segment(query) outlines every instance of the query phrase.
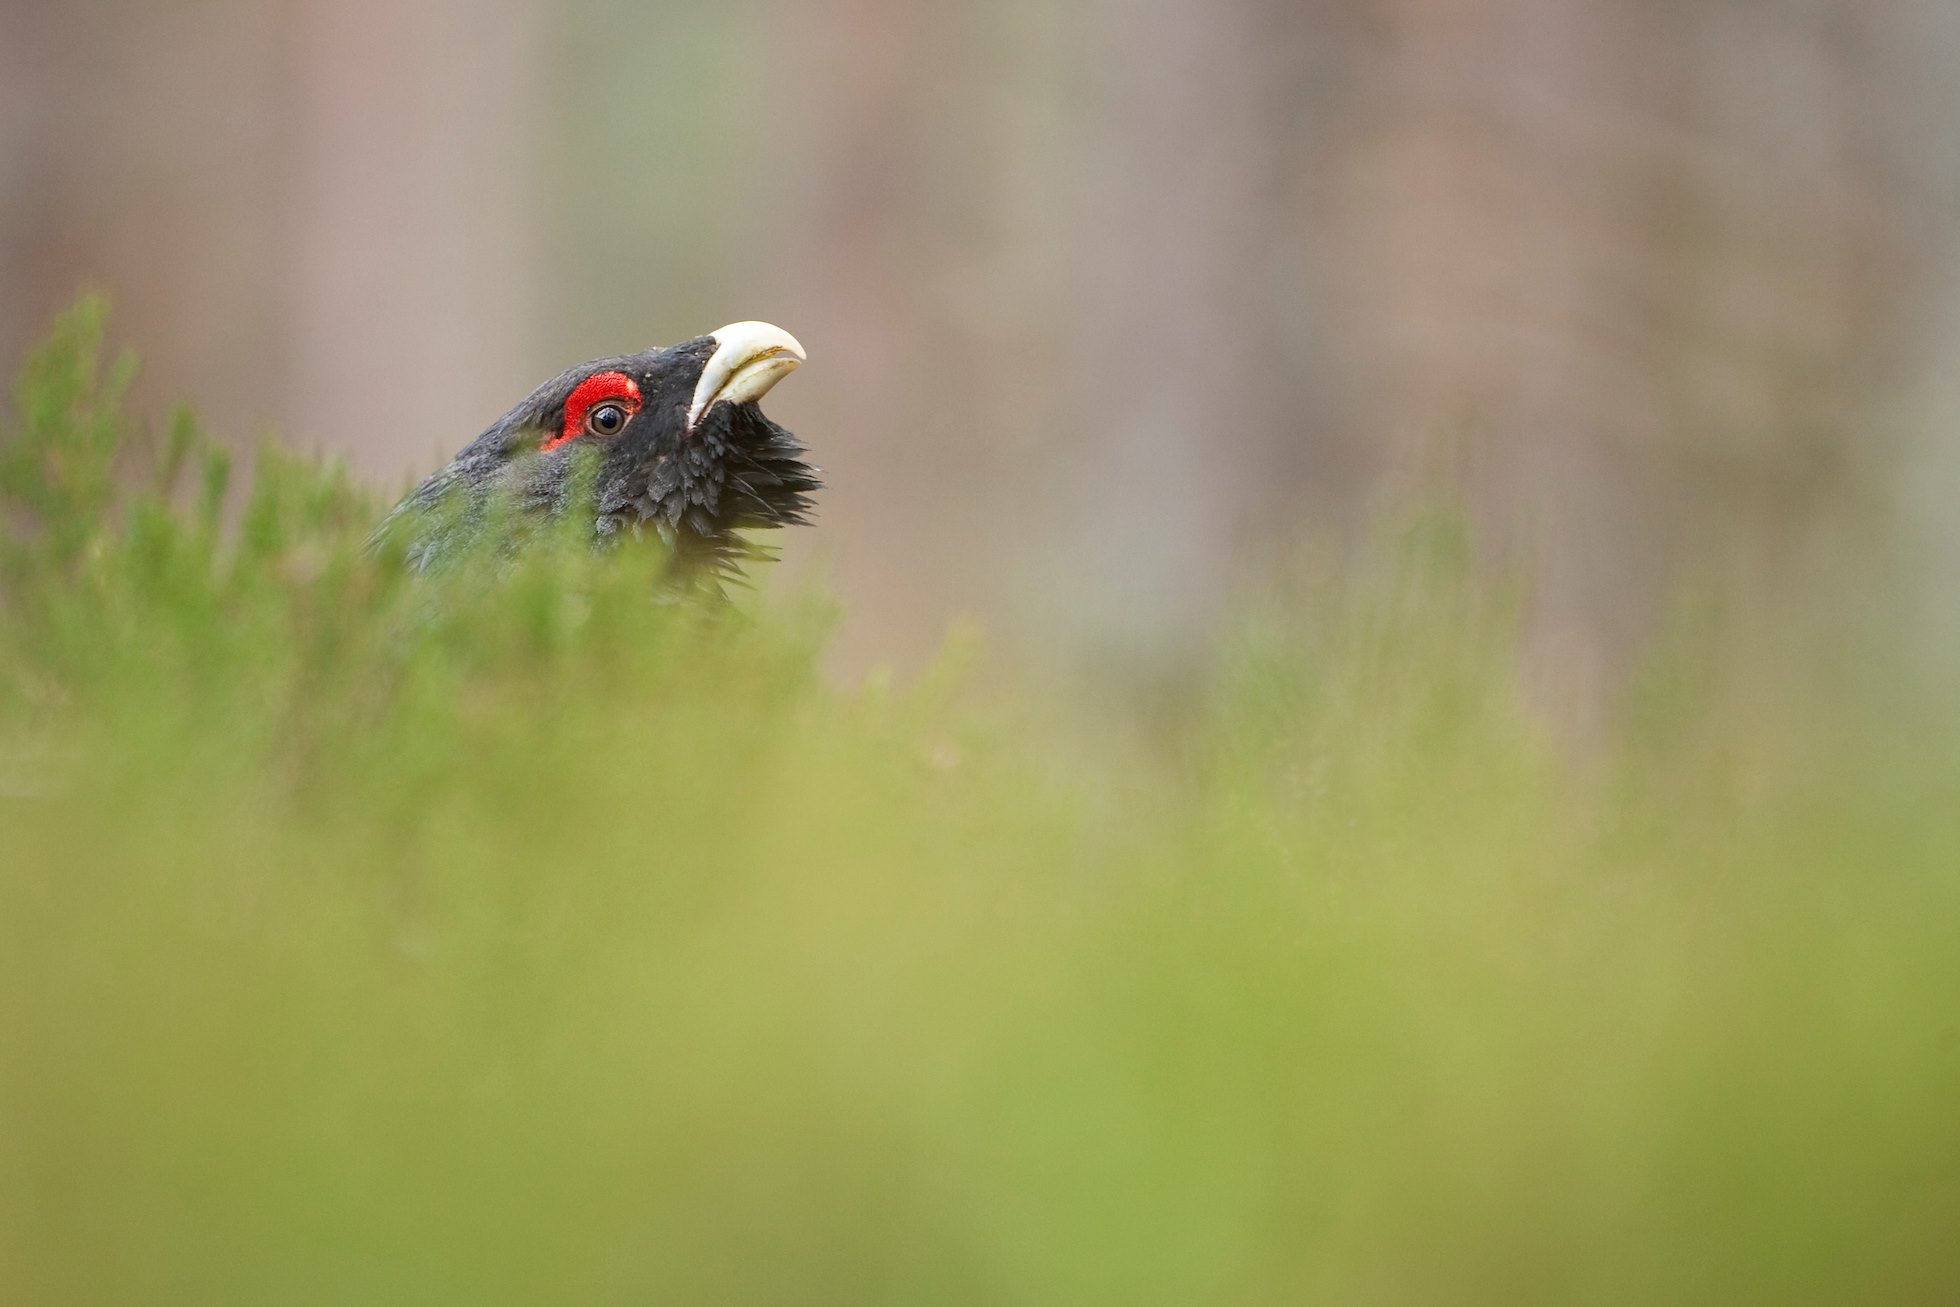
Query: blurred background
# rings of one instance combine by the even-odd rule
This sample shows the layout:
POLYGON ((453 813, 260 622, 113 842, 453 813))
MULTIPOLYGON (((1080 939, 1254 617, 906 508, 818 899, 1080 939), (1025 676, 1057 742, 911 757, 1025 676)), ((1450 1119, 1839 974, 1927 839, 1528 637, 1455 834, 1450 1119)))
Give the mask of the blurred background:
POLYGON ((652 5, 601 0, 0 0, 0 352, 9 366, 83 286, 114 296, 120 337, 144 354, 143 406, 192 400, 222 436, 246 448, 265 435, 345 455, 363 479, 392 490, 431 470, 529 389, 567 364, 765 317, 799 334, 813 361, 769 406, 813 445, 830 478, 818 530, 791 541, 793 563, 826 572, 846 607, 841 660, 917 662, 966 614, 1012 645, 1071 662, 1175 659, 1249 578, 1307 538, 1340 539, 1395 487, 1441 479, 1465 494, 1494 541, 1517 544, 1534 570, 1534 648, 1581 691, 1653 620, 1670 585, 1714 576, 1805 603, 1815 555, 1851 520, 1873 541, 1945 538, 1960 475, 1945 419, 1959 405, 1960 7, 1941 0, 1087 0, 1083 4, 729 0, 652 5))

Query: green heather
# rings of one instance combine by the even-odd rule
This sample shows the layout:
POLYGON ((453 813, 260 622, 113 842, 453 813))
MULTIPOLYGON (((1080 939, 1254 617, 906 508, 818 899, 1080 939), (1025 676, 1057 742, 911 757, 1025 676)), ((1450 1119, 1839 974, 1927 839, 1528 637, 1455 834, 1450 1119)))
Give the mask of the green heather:
POLYGON ((1034 690, 980 696, 961 687, 956 656, 908 687, 841 688, 821 674, 825 606, 755 600, 722 614, 649 601, 649 558, 561 543, 419 579, 363 549, 383 506, 324 465, 267 450, 245 487, 187 416, 151 437, 119 405, 130 367, 102 361, 100 310, 85 306, 29 362, 0 435, 0 1294, 6 1304, 1199 1304, 1952 1303, 1960 1296, 1960 785, 1952 737, 1897 673, 1862 675, 1858 656, 1774 657, 1775 631, 1710 599, 1656 642, 1605 725, 1571 738, 1520 689, 1520 588, 1484 584, 1448 514, 1408 514, 1356 557, 1247 610, 1184 712, 1069 722, 1034 690))

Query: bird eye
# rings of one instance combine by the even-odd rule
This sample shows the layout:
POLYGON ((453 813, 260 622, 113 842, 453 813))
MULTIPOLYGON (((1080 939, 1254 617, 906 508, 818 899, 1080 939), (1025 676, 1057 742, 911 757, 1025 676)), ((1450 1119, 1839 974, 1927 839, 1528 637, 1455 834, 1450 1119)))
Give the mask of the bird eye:
POLYGON ((597 405, 587 417, 587 427, 592 433, 603 436, 615 435, 622 430, 628 419, 628 412, 623 406, 611 403, 597 405))

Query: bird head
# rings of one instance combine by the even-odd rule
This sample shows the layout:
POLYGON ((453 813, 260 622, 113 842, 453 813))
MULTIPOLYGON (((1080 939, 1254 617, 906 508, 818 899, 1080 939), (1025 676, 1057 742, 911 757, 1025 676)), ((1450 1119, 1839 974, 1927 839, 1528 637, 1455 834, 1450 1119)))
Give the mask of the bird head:
POLYGON ((519 515, 551 518, 565 514, 587 484, 600 538, 651 532, 668 544, 677 564, 717 581, 733 574, 742 560, 756 553, 737 532, 804 522, 818 480, 796 437, 761 413, 757 402, 807 357, 794 336, 766 322, 740 322, 678 345, 587 362, 541 385, 411 494, 382 529, 413 516, 407 557, 417 568, 433 567, 465 544, 484 523, 487 505, 500 498, 519 515), (456 511, 439 514, 403 510, 429 510, 454 497, 456 511), (591 470, 589 482, 574 474, 582 466, 591 470))

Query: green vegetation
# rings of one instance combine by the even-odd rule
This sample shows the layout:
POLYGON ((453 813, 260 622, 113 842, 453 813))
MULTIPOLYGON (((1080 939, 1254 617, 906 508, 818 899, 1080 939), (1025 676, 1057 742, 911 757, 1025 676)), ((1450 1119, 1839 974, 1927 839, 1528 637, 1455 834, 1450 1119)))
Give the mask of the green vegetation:
POLYGON ((225 525, 227 467, 186 418, 152 446, 131 437, 92 308, 69 319, 25 373, 0 458, 0 1301, 22 1304, 1268 1303, 1945 1303, 1960 1297, 1960 774, 1947 747, 1894 739, 1858 691, 1755 667, 1727 676, 1709 640, 1658 655, 1609 740, 1555 749, 1517 692, 1514 603, 1471 582, 1461 535, 1439 520, 1244 626, 1195 717, 1156 755, 1067 744, 960 695, 950 669, 909 690, 837 691, 820 678, 821 610, 714 616, 648 601, 645 559, 558 547, 425 580, 362 552, 379 507, 327 469, 267 452, 236 524, 225 525))

